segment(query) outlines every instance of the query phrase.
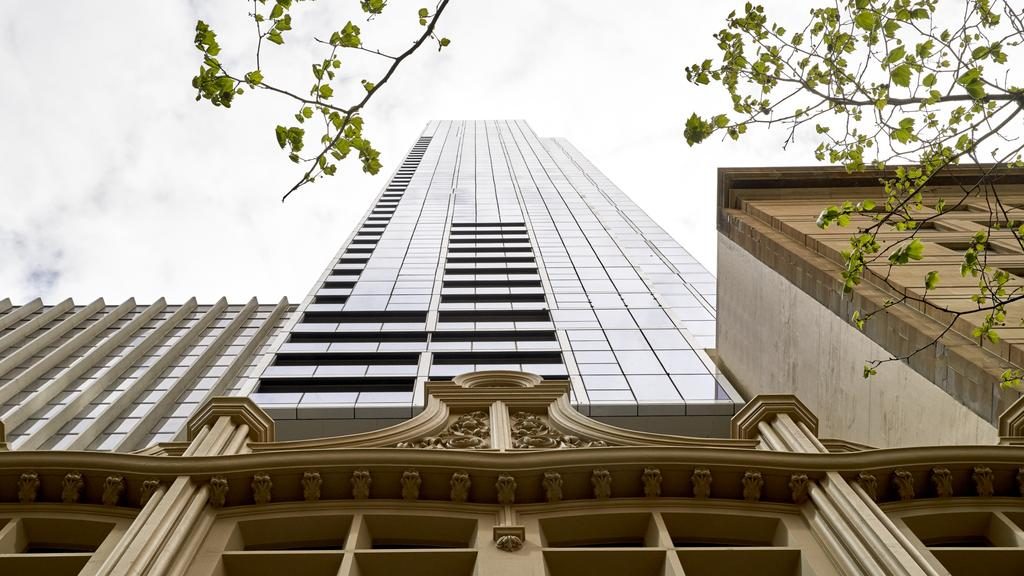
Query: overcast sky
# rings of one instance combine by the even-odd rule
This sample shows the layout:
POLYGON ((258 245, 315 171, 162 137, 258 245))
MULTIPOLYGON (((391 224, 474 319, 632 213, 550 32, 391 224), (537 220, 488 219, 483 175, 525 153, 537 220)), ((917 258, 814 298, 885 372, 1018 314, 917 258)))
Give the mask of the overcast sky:
MULTIPOLYGON (((453 0, 440 28, 453 42, 443 53, 428 49, 417 54, 371 104, 366 114, 368 134, 382 153, 384 168, 377 177, 363 176, 356 164, 344 165, 341 175, 300 191, 283 205, 278 198, 299 175, 275 145, 273 126, 293 113, 289 104, 266 93, 244 95, 229 112, 195 102, 190 82, 201 61, 191 42, 197 17, 218 30, 226 64, 239 71, 252 68, 252 27, 245 2, 34 2, 5 3, 0 36, 0 68, 5 75, 0 97, 0 295, 20 304, 39 295, 49 302, 70 296, 80 303, 101 296, 113 303, 134 296, 138 301, 200 299, 301 299, 429 119, 526 119, 540 136, 565 136, 706 266, 715 270, 715 168, 721 166, 812 163, 806 152, 779 150, 782 133, 760 133, 740 144, 713 142, 691 150, 682 139, 683 120, 694 110, 710 112, 723 93, 686 86, 683 66, 713 55, 711 35, 739 2, 650 1, 646 2, 453 0)), ((414 14, 422 1, 391 0, 387 17, 363 26, 366 45, 387 49, 404 46, 417 31, 414 14)), ((314 53, 304 42, 301 47, 271 52, 264 60, 267 79, 306 89, 314 53)), ((297 6, 295 30, 326 35, 355 16, 356 0, 297 6)), ((769 10, 806 14, 806 6, 769 1, 769 10)), ((354 61, 343 69, 357 75, 366 64, 354 61)))

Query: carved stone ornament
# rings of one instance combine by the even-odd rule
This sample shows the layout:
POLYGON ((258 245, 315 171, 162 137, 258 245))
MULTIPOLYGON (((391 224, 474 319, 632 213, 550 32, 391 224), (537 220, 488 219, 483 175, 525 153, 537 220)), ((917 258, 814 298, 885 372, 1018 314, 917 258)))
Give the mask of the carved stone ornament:
POLYGON ((304 500, 309 501, 317 501, 321 498, 322 479, 319 472, 311 471, 305 471, 303 475, 301 482, 302 483, 304 500))
POLYGON ((400 480, 402 489, 401 488, 402 499, 409 501, 414 501, 418 499, 420 494, 420 488, 422 481, 420 474, 417 470, 405 470, 400 480))
POLYGON ((17 483, 18 491, 18 498, 20 503, 25 504, 35 502, 38 495, 38 491, 40 486, 40 480, 38 474, 34 472, 27 472, 20 475, 17 483))
POLYGON ((591 482, 593 489, 593 494, 596 499, 607 499, 611 497, 612 489, 612 476, 609 470, 601 468, 592 470, 591 482))
POLYGON ((810 480, 806 474, 793 474, 788 484, 790 489, 793 502, 798 505, 806 502, 809 496, 810 480))
POLYGON ((65 475, 62 484, 62 502, 67 503, 77 503, 81 496, 82 489, 84 486, 84 481, 81 472, 71 472, 65 475))
POLYGON ((370 471, 365 469, 358 469, 352 472, 351 482, 353 498, 358 500, 369 499, 372 480, 370 471))
POLYGON ((546 471, 543 476, 542 483, 545 493, 547 503, 556 503, 562 500, 563 494, 562 488, 563 482, 560 472, 546 471))
POLYGON ((507 552, 515 552, 523 548, 523 539, 516 535, 505 535, 498 538, 496 542, 496 547, 500 550, 507 552))
POLYGON ((543 449, 601 447, 608 445, 603 441, 586 439, 573 435, 564 435, 550 426, 542 415, 521 411, 511 414, 511 431, 513 448, 522 449, 543 449))
POLYGON ((893 472, 893 482, 897 489, 897 491, 901 500, 912 500, 915 495, 913 474, 906 470, 899 469, 893 472))
POLYGON ((712 476, 711 471, 706 468, 696 468, 691 476, 694 497, 698 499, 705 499, 709 498, 711 494, 712 476))
POLYGON ((272 480, 269 474, 265 473, 258 473, 253 476, 251 483, 251 487, 253 495, 253 499, 256 504, 267 504, 271 502, 272 498, 272 480))
POLYGON ((510 505, 515 502, 515 498, 517 486, 517 482, 513 476, 506 474, 500 474, 495 485, 497 492, 497 498, 499 503, 503 505, 510 505))
POLYGON ((442 434, 435 436, 427 436, 414 441, 408 441, 397 443, 398 448, 453 449, 477 449, 488 448, 490 435, 489 422, 489 414, 485 411, 474 411, 458 416, 454 422, 448 426, 442 434))
POLYGON ((931 480, 935 488, 936 494, 939 498, 953 497, 952 474, 947 468, 933 468, 931 476, 931 480))
POLYGON ((155 479, 143 481, 140 493, 140 506, 144 507, 160 487, 160 481, 155 479))
POLYGON ((216 508, 220 508, 224 506, 226 501, 226 497, 229 489, 228 479, 223 476, 213 476, 209 482, 209 496, 208 501, 211 507, 216 508))
POLYGON ((872 501, 878 501, 877 486, 877 479, 875 475, 861 472, 858 476, 857 482, 872 501))
POLYGON ((655 498, 661 495, 662 475, 660 469, 651 467, 646 467, 643 472, 641 478, 643 484, 644 496, 651 498, 655 498))
POLYGON ((743 491, 743 496, 746 501, 753 502, 759 501, 761 497, 761 493, 764 482, 761 472, 755 471, 746 471, 742 479, 743 491))
POLYGON ((453 473, 450 482, 450 499, 454 502, 462 503, 468 501, 469 497, 469 492, 471 485, 471 477, 466 471, 458 471, 453 473))
POLYGON ((991 497, 994 493, 994 476, 993 472, 989 467, 978 466, 973 468, 972 478, 974 482, 976 494, 982 497, 991 497))
POLYGON ((126 488, 124 478, 119 475, 114 475, 106 477, 104 484, 104 488, 102 496, 102 503, 107 506, 116 506, 126 488))

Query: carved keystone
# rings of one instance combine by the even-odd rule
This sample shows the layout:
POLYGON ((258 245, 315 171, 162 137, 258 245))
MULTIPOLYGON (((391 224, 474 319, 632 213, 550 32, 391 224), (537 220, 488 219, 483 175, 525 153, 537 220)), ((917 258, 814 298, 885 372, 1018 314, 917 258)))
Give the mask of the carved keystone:
POLYGON ((931 479, 938 497, 944 498, 953 496, 952 475, 948 469, 944 468, 932 468, 931 479))
POLYGON ((761 497, 761 493, 764 482, 762 475, 759 471, 746 471, 742 479, 743 491, 743 496, 746 501, 753 502, 759 501, 761 497))
POLYGON ((973 470, 972 476, 975 486, 975 490, 978 496, 985 497, 991 497, 994 493, 994 474, 990 467, 976 466, 973 470))
POLYGON ((709 498, 711 494, 712 476, 711 471, 706 468, 696 468, 691 476, 691 480, 693 488, 694 497, 698 499, 705 499, 709 498))
POLYGON ((913 499, 915 495, 914 484, 914 479, 912 473, 906 470, 898 469, 893 472, 893 482, 901 500, 907 501, 913 499))
POLYGON ((643 472, 641 478, 643 485, 644 495, 649 498, 657 498, 661 493, 662 475, 660 469, 651 467, 646 467, 643 472))
POLYGON ((562 500, 563 494, 562 489, 563 481, 560 473, 551 471, 546 471, 541 482, 545 492, 546 501, 549 503, 556 503, 562 500))
POLYGON ((67 503, 77 503, 80 499, 82 490, 84 486, 84 480, 82 474, 76 471, 66 474, 62 483, 62 502, 67 503))
POLYGON ((517 482, 513 476, 506 474, 500 474, 495 485, 497 492, 497 498, 499 503, 503 505, 512 505, 515 501, 517 482))
POLYGON ((493 536, 496 547, 500 550, 507 552, 515 552, 522 549, 526 539, 525 532, 525 527, 508 525, 504 526, 495 526, 493 529, 493 536))
POLYGON ((116 506, 126 488, 124 478, 119 475, 114 475, 106 477, 104 484, 104 488, 102 496, 102 503, 107 506, 116 506))
POLYGON ((222 508, 226 502, 226 498, 229 488, 229 484, 227 478, 223 476, 213 476, 209 481, 209 494, 208 501, 211 507, 216 508, 222 508))
POLYGON ((309 501, 318 501, 321 496, 322 479, 319 472, 311 471, 305 471, 303 475, 301 482, 302 483, 304 500, 309 501))
POLYGON ((593 469, 591 480, 594 497, 598 499, 607 499, 611 497, 612 489, 612 475, 606 468, 593 469))
POLYGON ((36 501, 40 484, 39 475, 35 472, 27 472, 20 475, 17 485, 19 502, 23 504, 31 503, 36 501))
POLYGON ((422 481, 420 474, 417 470, 409 470, 403 472, 402 476, 400 480, 402 489, 401 490, 402 498, 407 501, 414 501, 418 499, 420 494, 420 489, 422 481))
POLYGON ((471 477, 466 471, 458 471, 453 473, 450 482, 450 499, 454 502, 462 503, 468 501, 469 497, 469 492, 471 485, 471 477))
POLYGON ((352 489, 352 494, 354 499, 358 500, 369 499, 372 481, 370 470, 365 469, 358 469, 353 471, 351 479, 352 489))
POLYGON ((256 504, 267 504, 271 502, 272 498, 272 480, 269 474, 265 473, 258 473, 253 476, 251 483, 251 487, 253 495, 253 499, 256 504))
POLYGON ((795 474, 792 475, 788 484, 791 490, 792 501, 796 504, 803 504, 808 500, 809 494, 810 482, 808 476, 805 474, 795 474))

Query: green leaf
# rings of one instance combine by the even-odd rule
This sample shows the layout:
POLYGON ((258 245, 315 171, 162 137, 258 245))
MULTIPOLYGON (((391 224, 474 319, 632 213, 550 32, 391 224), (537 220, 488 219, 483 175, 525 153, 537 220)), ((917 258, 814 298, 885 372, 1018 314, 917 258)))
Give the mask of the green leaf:
POLYGON ((284 12, 284 7, 280 4, 275 4, 271 11, 270 16, 271 19, 277 19, 282 16, 284 12))
POLYGON ((687 119, 684 130, 684 135, 688 145, 692 146, 701 142, 709 136, 713 132, 713 128, 710 124, 695 113, 694 113, 687 119))
POLYGON ((936 75, 934 73, 930 73, 923 78, 922 83, 924 86, 929 88, 935 85, 937 81, 936 75))
POLYGON ((989 53, 991 49, 987 46, 980 46, 972 50, 971 56, 975 60, 980 60, 985 58, 989 53))
POLYGON ((447 37, 442 37, 439 41, 439 46, 442 47, 446 47, 451 44, 450 43, 450 39, 446 38, 447 37))
POLYGON ((418 17, 422 19, 423 18, 427 18, 429 14, 429 10, 426 8, 420 8, 418 12, 418 17))
POLYGON ((904 87, 909 87, 911 75, 911 69, 907 64, 902 64, 892 70, 891 75, 892 80, 896 85, 904 87))
POLYGON ((856 25, 861 28, 868 31, 874 30, 877 24, 877 18, 875 14, 868 10, 863 10, 856 15, 855 20, 856 25))
POLYGON ((928 272, 925 278, 925 288, 929 291, 934 289, 938 285, 939 279, 939 275, 938 271, 933 270, 928 272))
POLYGON ((263 74, 257 70, 247 73, 245 77, 246 82, 252 85, 256 85, 261 83, 263 79, 263 74))
POLYGON ((332 97, 333 93, 333 88, 330 86, 325 84, 320 86, 318 91, 320 98, 324 99, 328 99, 332 97))
POLYGON ((308 106, 302 108, 301 113, 302 117, 306 118, 307 119, 312 118, 313 114, 313 110, 309 107, 308 106))
POLYGON ((888 65, 894 64, 904 58, 906 54, 906 50, 904 46, 898 46, 889 53, 884 62, 888 65))

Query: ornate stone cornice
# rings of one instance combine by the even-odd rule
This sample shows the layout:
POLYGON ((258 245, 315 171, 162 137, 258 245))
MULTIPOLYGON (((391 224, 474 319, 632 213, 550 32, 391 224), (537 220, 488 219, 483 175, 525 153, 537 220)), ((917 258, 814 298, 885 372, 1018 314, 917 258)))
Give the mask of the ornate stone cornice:
POLYGON ((762 422, 770 423, 774 418, 781 414, 788 414, 796 423, 803 423, 815 437, 818 433, 818 418, 793 394, 762 394, 756 396, 734 415, 731 421, 731 434, 733 438, 753 439, 758 437, 758 424, 762 422))
POLYGON ((266 442, 273 441, 275 433, 275 424, 273 419, 252 400, 246 397, 214 397, 199 407, 189 419, 186 426, 188 441, 193 440, 200 430, 206 425, 212 426, 221 416, 229 416, 236 424, 248 426, 250 440, 256 442, 266 442))

